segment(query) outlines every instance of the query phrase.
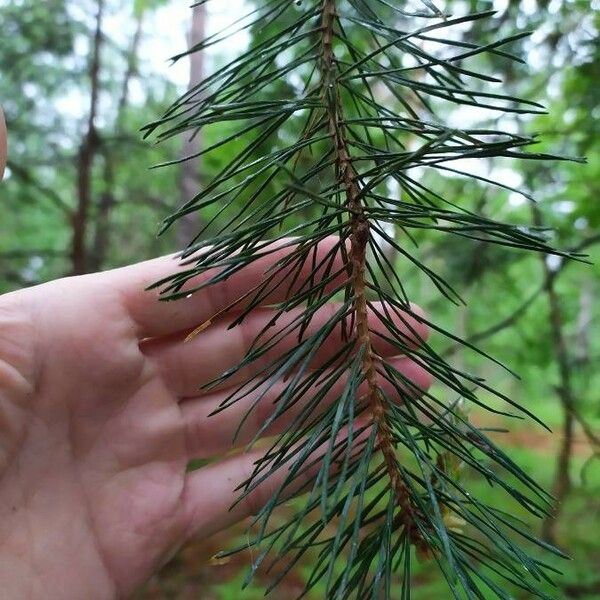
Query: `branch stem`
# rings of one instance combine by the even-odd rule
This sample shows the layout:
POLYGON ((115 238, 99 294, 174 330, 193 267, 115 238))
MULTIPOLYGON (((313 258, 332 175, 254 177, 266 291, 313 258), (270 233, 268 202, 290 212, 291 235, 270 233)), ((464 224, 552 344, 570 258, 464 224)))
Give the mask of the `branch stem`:
POLYGON ((337 64, 333 46, 336 17, 336 0, 322 0, 322 84, 327 113, 329 133, 333 143, 337 175, 344 184, 347 208, 351 216, 350 257, 351 279, 354 295, 353 305, 356 325, 356 334, 359 345, 364 349, 362 369, 367 385, 367 393, 363 398, 367 403, 372 422, 376 428, 378 446, 382 453, 392 489, 401 511, 401 520, 410 539, 416 543, 417 539, 410 496, 397 460, 392 435, 388 421, 383 397, 379 386, 376 367, 377 357, 373 347, 368 318, 367 286, 365 277, 367 248, 370 234, 370 226, 361 201, 360 186, 351 158, 345 132, 343 105, 337 83, 337 64))

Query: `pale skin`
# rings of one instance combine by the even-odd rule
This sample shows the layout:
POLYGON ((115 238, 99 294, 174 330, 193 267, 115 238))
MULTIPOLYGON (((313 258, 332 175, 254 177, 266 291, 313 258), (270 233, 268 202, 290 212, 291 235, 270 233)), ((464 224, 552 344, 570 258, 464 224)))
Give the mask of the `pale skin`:
MULTIPOLYGON (((178 265, 170 256, 107 272, 62 279, 0 297, 0 587, 2 597, 11 600, 98 600, 128 598, 192 536, 208 536, 256 512, 278 484, 277 476, 232 509, 238 484, 247 477, 261 450, 231 453, 234 432, 253 397, 214 417, 208 416, 229 392, 223 388, 200 394, 199 387, 243 358, 247 346, 271 317, 273 309, 266 306, 252 314, 239 328, 227 329, 234 316, 226 313, 188 343, 185 335, 261 281, 267 268, 283 250, 216 286, 176 303, 158 303, 157 292, 143 291, 147 285, 173 272, 178 265), (185 469, 191 459, 220 457, 229 455, 194 473, 185 469)), ((247 444, 274 406, 282 381, 252 414, 235 445, 247 444)), ((394 349, 382 345, 377 349, 423 389, 431 383, 423 369, 403 356, 390 357, 394 349)), ((314 369, 334 352, 341 336, 331 336, 315 362, 314 369)), ((0 112, 0 173, 5 169, 6 153, 5 126, 0 112)), ((426 337, 426 326, 408 316, 408 329, 414 328, 415 338, 426 337)), ((269 434, 282 431, 292 415, 278 419, 269 434)), ((278 346, 278 353, 294 345, 297 339, 292 335, 278 346)), ((332 314, 328 308, 314 321, 313 328, 332 314)), ((333 240, 322 242, 323 253, 333 240)), ((282 299, 273 293, 270 303, 282 299)))

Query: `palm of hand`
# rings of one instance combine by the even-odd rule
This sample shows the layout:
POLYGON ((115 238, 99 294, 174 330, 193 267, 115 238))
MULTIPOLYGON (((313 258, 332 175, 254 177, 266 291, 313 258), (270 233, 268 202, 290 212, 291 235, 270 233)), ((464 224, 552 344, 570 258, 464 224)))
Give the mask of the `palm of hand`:
MULTIPOLYGON (((237 362, 244 355, 244 342, 250 341, 271 317, 269 308, 251 318, 241 330, 227 331, 227 318, 190 344, 181 344, 184 334, 260 280, 268 264, 257 263, 252 270, 210 294, 197 294, 187 303, 159 304, 153 295, 142 292, 144 286, 172 269, 172 261, 162 259, 107 273, 63 280, 0 298, 0 526, 0 585, 8 598, 111 598, 128 596, 156 570, 191 534, 207 535, 255 511, 278 482, 268 482, 230 512, 236 487, 248 474, 258 453, 237 454, 192 474, 185 471, 189 460, 220 455, 231 448, 232 434, 252 399, 240 408, 206 420, 226 394, 223 390, 200 396, 197 387, 237 362)), ((240 445, 252 437, 276 400, 277 388, 261 402, 239 440, 240 445)), ((416 364, 398 357, 399 366, 422 387, 428 386, 427 376, 416 364)), ((282 430, 289 415, 278 420, 271 433, 282 430)), ((333 340, 322 358, 336 350, 333 340)))
MULTIPOLYGON (((42 306, 29 306, 22 318, 4 326, 0 344, 0 360, 6 370, 3 413, 10 417, 9 439, 5 438, 0 505, 11 508, 9 518, 2 516, 3 542, 9 542, 7 558, 20 573, 21 581, 33 585, 32 598, 50 589, 62 598, 108 598, 131 592, 176 547, 191 523, 183 497, 187 459, 184 423, 175 394, 167 388, 157 366, 140 350, 135 328, 113 292, 79 279, 46 286, 42 306), (36 548, 32 534, 42 532, 53 540, 53 552, 48 555, 47 548, 36 548), (26 314, 37 311, 35 324, 26 314), (25 552, 31 552, 27 565, 22 559, 25 552)), ((20 598, 21 587, 8 597, 20 598)), ((12 308, 7 302, 4 315, 12 308)))

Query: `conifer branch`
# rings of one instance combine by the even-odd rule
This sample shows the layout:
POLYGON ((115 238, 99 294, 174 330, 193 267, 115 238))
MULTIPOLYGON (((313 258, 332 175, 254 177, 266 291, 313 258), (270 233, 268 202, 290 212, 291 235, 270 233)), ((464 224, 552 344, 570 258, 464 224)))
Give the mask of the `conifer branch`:
MULTIPOLYGON (((155 284, 168 302, 221 282, 280 248, 288 249, 258 285, 229 306, 219 308, 216 319, 233 313, 235 327, 278 292, 274 315, 238 365, 216 378, 206 389, 219 385, 231 390, 216 413, 243 401, 252 403, 239 427, 278 384, 285 384, 252 442, 264 435, 284 415, 290 424, 271 444, 240 489, 240 501, 273 477, 283 480, 256 516, 250 545, 258 549, 249 577, 262 565, 269 571, 278 566, 270 590, 307 555, 314 566, 303 594, 321 585, 319 595, 328 599, 410 598, 413 555, 435 561, 446 579, 453 599, 511 598, 505 582, 533 597, 551 599, 543 589, 551 570, 526 548, 531 544, 560 555, 508 514, 515 506, 539 518, 549 512, 549 495, 468 419, 467 405, 506 415, 477 395, 478 389, 503 401, 510 409, 535 419, 533 414, 476 376, 453 367, 416 333, 415 322, 475 351, 474 346, 413 312, 398 268, 382 245, 389 245, 400 260, 415 265, 450 302, 460 301, 456 290, 388 231, 390 224, 410 240, 421 230, 545 253, 554 252, 540 230, 492 220, 445 196, 428 177, 416 177, 415 171, 471 178, 453 163, 458 159, 502 157, 547 160, 551 156, 526 151, 535 139, 486 127, 453 128, 435 115, 456 105, 475 106, 502 113, 537 113, 541 105, 489 90, 494 79, 469 61, 487 53, 506 60, 514 58, 504 47, 524 34, 482 44, 443 32, 492 16, 490 12, 455 17, 443 14, 428 0, 414 10, 395 0, 262 0, 230 30, 207 38, 190 51, 201 51, 224 40, 236 27, 258 33, 249 48, 182 96, 163 117, 146 128, 160 139, 204 129, 218 134, 195 158, 217 153, 231 157, 196 196, 165 220, 164 229, 193 211, 203 211, 203 227, 181 255, 185 268, 155 284), (418 385, 378 351, 382 343, 426 370, 444 392, 436 395, 418 385), (478 475, 506 496, 500 508, 473 495, 463 471, 478 475), (306 495, 285 524, 273 519, 276 509, 300 488, 306 495), (316 369, 313 358, 334 339, 338 350, 316 369), (232 384, 250 366, 262 364, 253 378, 232 384), (277 353, 283 338, 296 335, 296 347, 277 353), (320 250, 332 234, 338 239, 326 253, 320 250)), ((502 183, 475 176, 482 183, 511 189, 502 183)))

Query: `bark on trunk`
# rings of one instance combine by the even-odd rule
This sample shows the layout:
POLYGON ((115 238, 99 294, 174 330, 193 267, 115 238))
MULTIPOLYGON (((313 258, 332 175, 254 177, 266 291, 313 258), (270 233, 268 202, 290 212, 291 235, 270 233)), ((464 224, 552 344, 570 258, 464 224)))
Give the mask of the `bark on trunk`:
MULTIPOLYGON (((116 202, 115 189, 115 154, 109 150, 104 154, 104 190, 99 200, 96 221, 96 227, 90 260, 91 270, 99 270, 105 265, 110 243, 110 225, 111 213, 116 202)), ((131 80, 137 72, 137 55, 142 35, 143 21, 143 12, 137 18, 135 32, 127 56, 127 67, 122 82, 115 120, 114 131, 114 137, 120 137, 124 132, 124 126, 123 122, 129 99, 129 89, 131 80)))
MULTIPOLYGON (((571 464, 574 442, 576 407, 575 395, 572 384, 571 367, 564 330, 563 316, 560 304, 560 300, 555 288, 555 281, 560 269, 552 270, 547 262, 546 257, 542 255, 542 260, 544 275, 544 289, 548 302, 550 314, 550 329, 552 346, 559 370, 559 383, 556 391, 561 403, 563 414, 563 425, 562 438, 557 457, 557 461, 552 490, 555 500, 553 510, 544 520, 542 524, 542 538, 549 543, 556 545, 556 527, 565 501, 572 487, 571 470, 571 464)), ((543 225, 540 210, 536 205, 532 204, 533 223, 538 226, 543 225)))
POLYGON ((99 140, 95 125, 97 110, 99 89, 100 55, 103 37, 102 30, 102 24, 104 8, 104 0, 98 0, 95 32, 94 36, 89 70, 90 88, 90 104, 87 129, 79 149, 77 161, 77 207, 72 216, 72 239, 71 250, 72 274, 83 274, 89 270, 89 263, 86 242, 90 207, 92 199, 92 172, 94 160, 99 147, 99 140))
MULTIPOLYGON (((197 192, 200 182, 200 166, 198 158, 193 158, 182 163, 180 179, 181 202, 187 202, 192 199, 197 192)), ((197 233, 199 225, 199 219, 197 213, 191 213, 179 219, 177 229, 177 240, 180 247, 186 247, 197 233)), ((188 43, 190 48, 205 37, 206 19, 206 4, 195 6, 192 10, 192 24, 189 34, 188 43)), ((195 52, 190 55, 189 83, 188 88, 192 88, 204 78, 204 52, 195 52)), ((196 132, 194 136, 183 138, 182 157, 192 156, 198 153, 202 146, 202 137, 200 132, 196 132)))
POLYGON ((581 286, 579 301, 579 310, 577 322, 577 338, 575 346, 576 350, 578 367, 582 367, 590 363, 591 347, 590 332, 592 328, 594 301, 594 294, 593 283, 590 278, 585 278, 581 286))

